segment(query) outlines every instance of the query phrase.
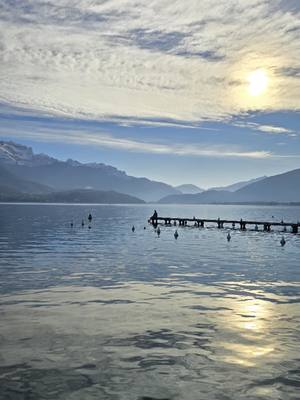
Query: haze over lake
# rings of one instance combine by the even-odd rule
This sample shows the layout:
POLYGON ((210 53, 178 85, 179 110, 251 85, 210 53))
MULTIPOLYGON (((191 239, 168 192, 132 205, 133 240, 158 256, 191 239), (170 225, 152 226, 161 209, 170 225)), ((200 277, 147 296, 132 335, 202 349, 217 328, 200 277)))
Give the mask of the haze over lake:
MULTIPOLYGON (((0 308, 1 314, 0 337, 0 400, 41 399, 72 400, 87 399, 140 400, 185 399, 190 400, 219 399, 297 399, 299 394, 299 357, 300 321, 299 298, 300 277, 299 262, 300 236, 285 232, 286 246, 280 247, 281 232, 231 231, 232 241, 225 240, 229 229, 178 227, 179 239, 174 239, 175 226, 161 228, 160 238, 146 221, 153 212, 153 205, 92 206, 86 205, 2 205, 0 209, 0 308), (89 211, 94 216, 90 228, 81 226, 82 217, 86 220, 89 211)), ((158 215, 192 217, 298 221, 300 216, 300 207, 189 205, 158 205, 158 215)))

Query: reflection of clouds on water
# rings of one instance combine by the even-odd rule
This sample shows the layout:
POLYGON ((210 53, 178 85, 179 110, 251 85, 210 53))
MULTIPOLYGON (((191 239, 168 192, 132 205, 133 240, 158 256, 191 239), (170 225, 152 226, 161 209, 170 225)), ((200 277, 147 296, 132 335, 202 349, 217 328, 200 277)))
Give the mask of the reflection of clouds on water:
MULTIPOLYGON (((255 289, 252 298, 237 294, 233 296, 232 291, 238 292, 237 288, 225 287, 216 289, 213 285, 190 284, 188 289, 166 282, 156 285, 131 281, 130 285, 111 286, 109 290, 102 288, 57 287, 46 291, 35 291, 11 296, 2 320, 4 324, 3 365, 11 369, 11 378, 21 381, 35 382, 35 386, 30 383, 26 388, 38 396, 43 388, 54 384, 58 393, 78 393, 88 399, 97 393, 107 393, 124 391, 134 398, 150 395, 161 399, 163 394, 169 398, 177 395, 190 399, 214 398, 225 390, 232 397, 238 389, 259 394, 275 391, 270 382, 269 364, 274 366, 288 360, 291 366, 296 354, 286 353, 282 347, 279 353, 278 346, 285 345, 271 332, 280 315, 273 315, 273 309, 278 304, 255 299, 255 289), (17 360, 27 367, 13 367, 17 360), (197 397, 200 387, 204 390, 203 397, 197 397), (11 326, 22 327, 11 332, 11 326), (255 325, 246 326, 250 319, 255 325), (35 304, 42 304, 39 308, 31 307, 35 304), (60 307, 50 307, 53 302, 60 307), (230 296, 226 297, 227 290, 230 296)), ((4 393, 10 394, 11 387, 5 373, 0 374, 1 387, 4 393)), ((293 328, 293 321, 289 321, 289 328, 293 328)))
MULTIPOLYGON (((79 207, 52 208, 47 218, 42 217, 47 208, 40 206, 33 209, 26 207, 27 213, 18 232, 12 223, 0 228, 0 244, 10 239, 9 245, 0 247, 1 337, 0 400, 3 393, 6 400, 12 396, 40 398, 51 388, 57 399, 119 399, 124 393, 124 399, 175 399, 200 400, 241 397, 246 400, 260 398, 296 398, 297 356, 300 335, 298 246, 299 236, 292 237, 284 253, 274 240, 275 234, 258 234, 254 232, 233 232, 230 245, 226 240, 226 232, 215 229, 203 230, 196 236, 194 229, 181 229, 179 239, 174 241, 173 228, 163 227, 159 241, 151 229, 143 230, 144 220, 152 211, 152 206, 138 207, 94 207, 93 232, 80 228, 71 232, 58 218, 69 220, 76 211, 79 221, 84 209, 79 207), (137 227, 134 237, 127 234, 133 224, 137 227), (40 221, 32 227, 27 218, 40 221), (17 395, 13 390, 12 382, 16 382, 17 395), (106 216, 109 209, 113 216, 106 216)), ((202 214, 183 206, 183 213, 202 214)), ((229 205, 217 213, 222 215, 230 210, 229 205)))

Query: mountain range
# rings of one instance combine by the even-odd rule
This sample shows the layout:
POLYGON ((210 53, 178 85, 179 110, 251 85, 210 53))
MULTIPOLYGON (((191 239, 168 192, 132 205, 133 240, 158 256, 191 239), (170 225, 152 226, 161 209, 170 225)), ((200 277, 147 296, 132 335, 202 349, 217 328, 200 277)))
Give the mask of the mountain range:
POLYGON ((296 203, 300 202, 300 168, 292 171, 258 180, 243 187, 233 192, 226 190, 210 190, 196 194, 171 195, 161 199, 159 203, 191 204, 218 203, 292 203, 296 203))
POLYGON ((46 191, 62 191, 80 189, 87 189, 105 191, 115 191, 139 198, 145 201, 156 201, 165 196, 173 194, 180 194, 181 192, 170 185, 160 182, 150 180, 146 178, 139 178, 130 176, 114 167, 100 163, 88 163, 84 164, 72 159, 65 161, 61 161, 44 154, 34 154, 31 148, 11 142, 0 141, 0 165, 4 166, 7 170, 17 178, 26 181, 34 182, 47 187, 46 191))
POLYGON ((11 142, 0 141, 0 201, 29 201, 107 203, 137 203, 150 202, 188 204, 215 203, 234 203, 279 202, 287 203, 294 202, 300 202, 300 169, 269 177, 261 177, 247 181, 240 182, 227 186, 204 190, 195 185, 185 184, 175 187, 162 182, 130 176, 114 167, 101 163, 83 163, 70 159, 62 161, 44 154, 34 154, 30 147, 11 142))
POLYGON ((210 188, 210 190, 214 190, 221 191, 225 190, 227 191, 234 192, 250 184, 257 182, 266 178, 267 178, 267 176, 264 176, 252 179, 251 179, 247 181, 243 181, 239 182, 226 186, 218 187, 214 187, 210 188))
POLYGON ((205 190, 195 185, 191 184, 181 184, 183 185, 176 186, 175 189, 176 189, 183 194, 194 194, 199 193, 204 191, 205 190))

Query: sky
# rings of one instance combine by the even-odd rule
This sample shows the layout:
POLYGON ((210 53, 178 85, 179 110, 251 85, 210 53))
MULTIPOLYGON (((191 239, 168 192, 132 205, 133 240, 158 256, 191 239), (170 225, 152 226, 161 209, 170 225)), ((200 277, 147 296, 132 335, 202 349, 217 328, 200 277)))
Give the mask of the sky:
POLYGON ((173 184, 192 183, 204 188, 223 185, 264 175, 272 175, 300 167, 300 0, 146 0, 3 0, 0 4, 0 138, 28 145, 36 152, 43 152, 60 159, 76 159, 82 162, 101 162, 112 165, 134 176, 143 176, 173 184))

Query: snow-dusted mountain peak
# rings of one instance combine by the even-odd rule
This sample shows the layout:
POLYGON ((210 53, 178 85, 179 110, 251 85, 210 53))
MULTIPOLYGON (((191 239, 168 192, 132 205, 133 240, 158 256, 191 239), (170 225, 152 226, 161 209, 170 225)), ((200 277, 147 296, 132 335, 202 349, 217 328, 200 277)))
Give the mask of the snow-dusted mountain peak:
POLYGON ((27 146, 15 143, 11 141, 8 142, 4 141, 0 141, 0 161, 6 164, 13 164, 31 166, 49 165, 57 161, 57 160, 44 154, 34 154, 32 148, 27 146))

